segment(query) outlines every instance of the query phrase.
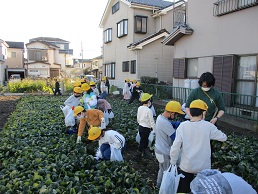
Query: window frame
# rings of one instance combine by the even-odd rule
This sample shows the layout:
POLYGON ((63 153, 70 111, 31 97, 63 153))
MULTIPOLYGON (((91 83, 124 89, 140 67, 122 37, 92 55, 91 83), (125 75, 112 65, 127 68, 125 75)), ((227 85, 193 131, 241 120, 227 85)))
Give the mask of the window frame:
POLYGON ((135 21, 134 26, 134 32, 137 33, 142 34, 146 34, 147 32, 147 18, 149 17, 146 16, 136 15, 134 19, 134 23, 135 21), (138 17, 141 21, 140 20, 141 28, 142 29, 138 30, 137 25, 137 21, 138 17), (145 23, 146 26, 145 27, 146 31, 143 31, 143 19, 146 19, 146 25, 145 23))
POLYGON ((104 43, 107 43, 112 42, 112 28, 109 28, 105 30, 104 33, 104 43))
POLYGON ((131 62, 130 73, 132 74, 136 74, 136 60, 132 60, 131 62))
POLYGON ((173 61, 173 77, 179 79, 185 79, 186 77, 186 67, 187 59, 185 58, 174 58, 173 61))
POLYGON ((129 61, 123 61, 122 64, 122 72, 129 72, 130 66, 129 65, 129 61))
POLYGON ((112 6, 112 14, 116 13, 119 9, 120 8, 119 1, 117 3, 112 6))
POLYGON ((128 19, 124 19, 122 20, 117 23, 117 38, 120 38, 127 35, 128 33, 128 19), (123 28, 122 29, 121 33, 120 31, 121 29, 119 28, 123 28), (122 24, 122 27, 121 26, 122 24))
POLYGON ((104 71, 105 75, 106 76, 111 79, 115 79, 115 62, 111 62, 111 63, 104 64, 104 69, 105 67, 104 71))
POLYGON ((187 59, 186 70, 186 77, 190 79, 197 79, 198 77, 198 67, 199 69, 198 62, 198 58, 189 58, 187 59), (192 76, 189 75, 189 72, 193 72, 188 70, 191 70, 189 69, 190 65, 190 61, 192 60, 197 60, 196 69, 197 67, 196 75, 192 76))

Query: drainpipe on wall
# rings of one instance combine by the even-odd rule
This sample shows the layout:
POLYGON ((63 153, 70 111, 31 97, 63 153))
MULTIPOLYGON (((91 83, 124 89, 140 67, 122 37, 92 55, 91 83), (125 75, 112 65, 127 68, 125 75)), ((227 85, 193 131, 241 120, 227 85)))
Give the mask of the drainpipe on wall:
POLYGON ((158 78, 158 62, 159 54, 157 53, 155 54, 156 64, 156 78, 158 78))

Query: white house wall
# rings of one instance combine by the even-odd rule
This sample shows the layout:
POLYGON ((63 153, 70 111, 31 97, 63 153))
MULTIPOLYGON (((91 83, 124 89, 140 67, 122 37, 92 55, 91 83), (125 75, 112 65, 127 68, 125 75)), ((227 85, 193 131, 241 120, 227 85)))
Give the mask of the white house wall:
POLYGON ((50 72, 49 65, 40 63, 36 63, 32 64, 29 64, 28 69, 28 76, 37 76, 45 78, 50 77, 50 72), (35 70, 36 70, 36 72, 31 72, 35 70))

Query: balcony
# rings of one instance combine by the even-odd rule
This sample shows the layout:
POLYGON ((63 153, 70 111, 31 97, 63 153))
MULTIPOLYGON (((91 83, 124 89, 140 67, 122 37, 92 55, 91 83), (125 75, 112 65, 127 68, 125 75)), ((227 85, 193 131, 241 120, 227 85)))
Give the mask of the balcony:
POLYGON ((221 0, 214 3, 213 14, 215 16, 220 16, 234 12, 251 7, 256 6, 258 5, 258 0, 221 0))

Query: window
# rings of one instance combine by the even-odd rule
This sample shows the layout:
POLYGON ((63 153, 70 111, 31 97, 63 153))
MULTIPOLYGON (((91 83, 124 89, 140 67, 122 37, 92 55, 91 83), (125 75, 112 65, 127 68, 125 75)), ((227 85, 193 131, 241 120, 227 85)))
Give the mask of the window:
POLYGON ((113 14, 119 10, 119 2, 116 3, 116 4, 112 6, 112 14, 113 14))
POLYGON ((104 43, 107 43, 112 41, 112 28, 110 28, 104 31, 104 43))
POLYGON ((147 17, 145 16, 135 16, 135 33, 147 33, 147 17))
MULTIPOLYGON (((239 57, 239 60, 237 66, 236 88, 236 93, 240 94, 251 95, 256 95, 255 92, 255 88, 257 87, 255 84, 256 75, 257 67, 256 60, 256 56, 242 56, 244 57, 239 57)), ((246 99, 246 102, 240 102, 238 103, 244 104, 251 105, 251 101, 249 100, 248 102, 246 99)))
POLYGON ((36 73, 40 71, 38 70, 29 70, 29 72, 34 73, 36 73))
POLYGON ((107 76, 109 78, 115 79, 115 63, 111 63, 109 64, 105 64, 105 76, 107 76))
POLYGON ((28 60, 39 61, 47 61, 47 55, 48 57, 47 50, 28 50, 28 60))
POLYGON ((131 65, 130 72, 131 74, 135 74, 136 72, 136 60, 132 60, 134 61, 131 61, 131 65))
POLYGON ((173 77, 176 78, 182 78, 182 79, 186 78, 186 59, 176 59, 176 57, 173 61, 173 77))
POLYGON ((122 71, 125 72, 129 72, 129 61, 126 61, 122 63, 122 71))
POLYGON ((187 78, 197 78, 198 74, 198 59, 196 58, 192 59, 187 59, 187 78))
POLYGON ((125 19, 123 20, 118 23, 117 24, 117 36, 118 38, 124 36, 128 34, 128 20, 125 19))
POLYGON ((8 58, 16 58, 16 52, 8 52, 8 58))

